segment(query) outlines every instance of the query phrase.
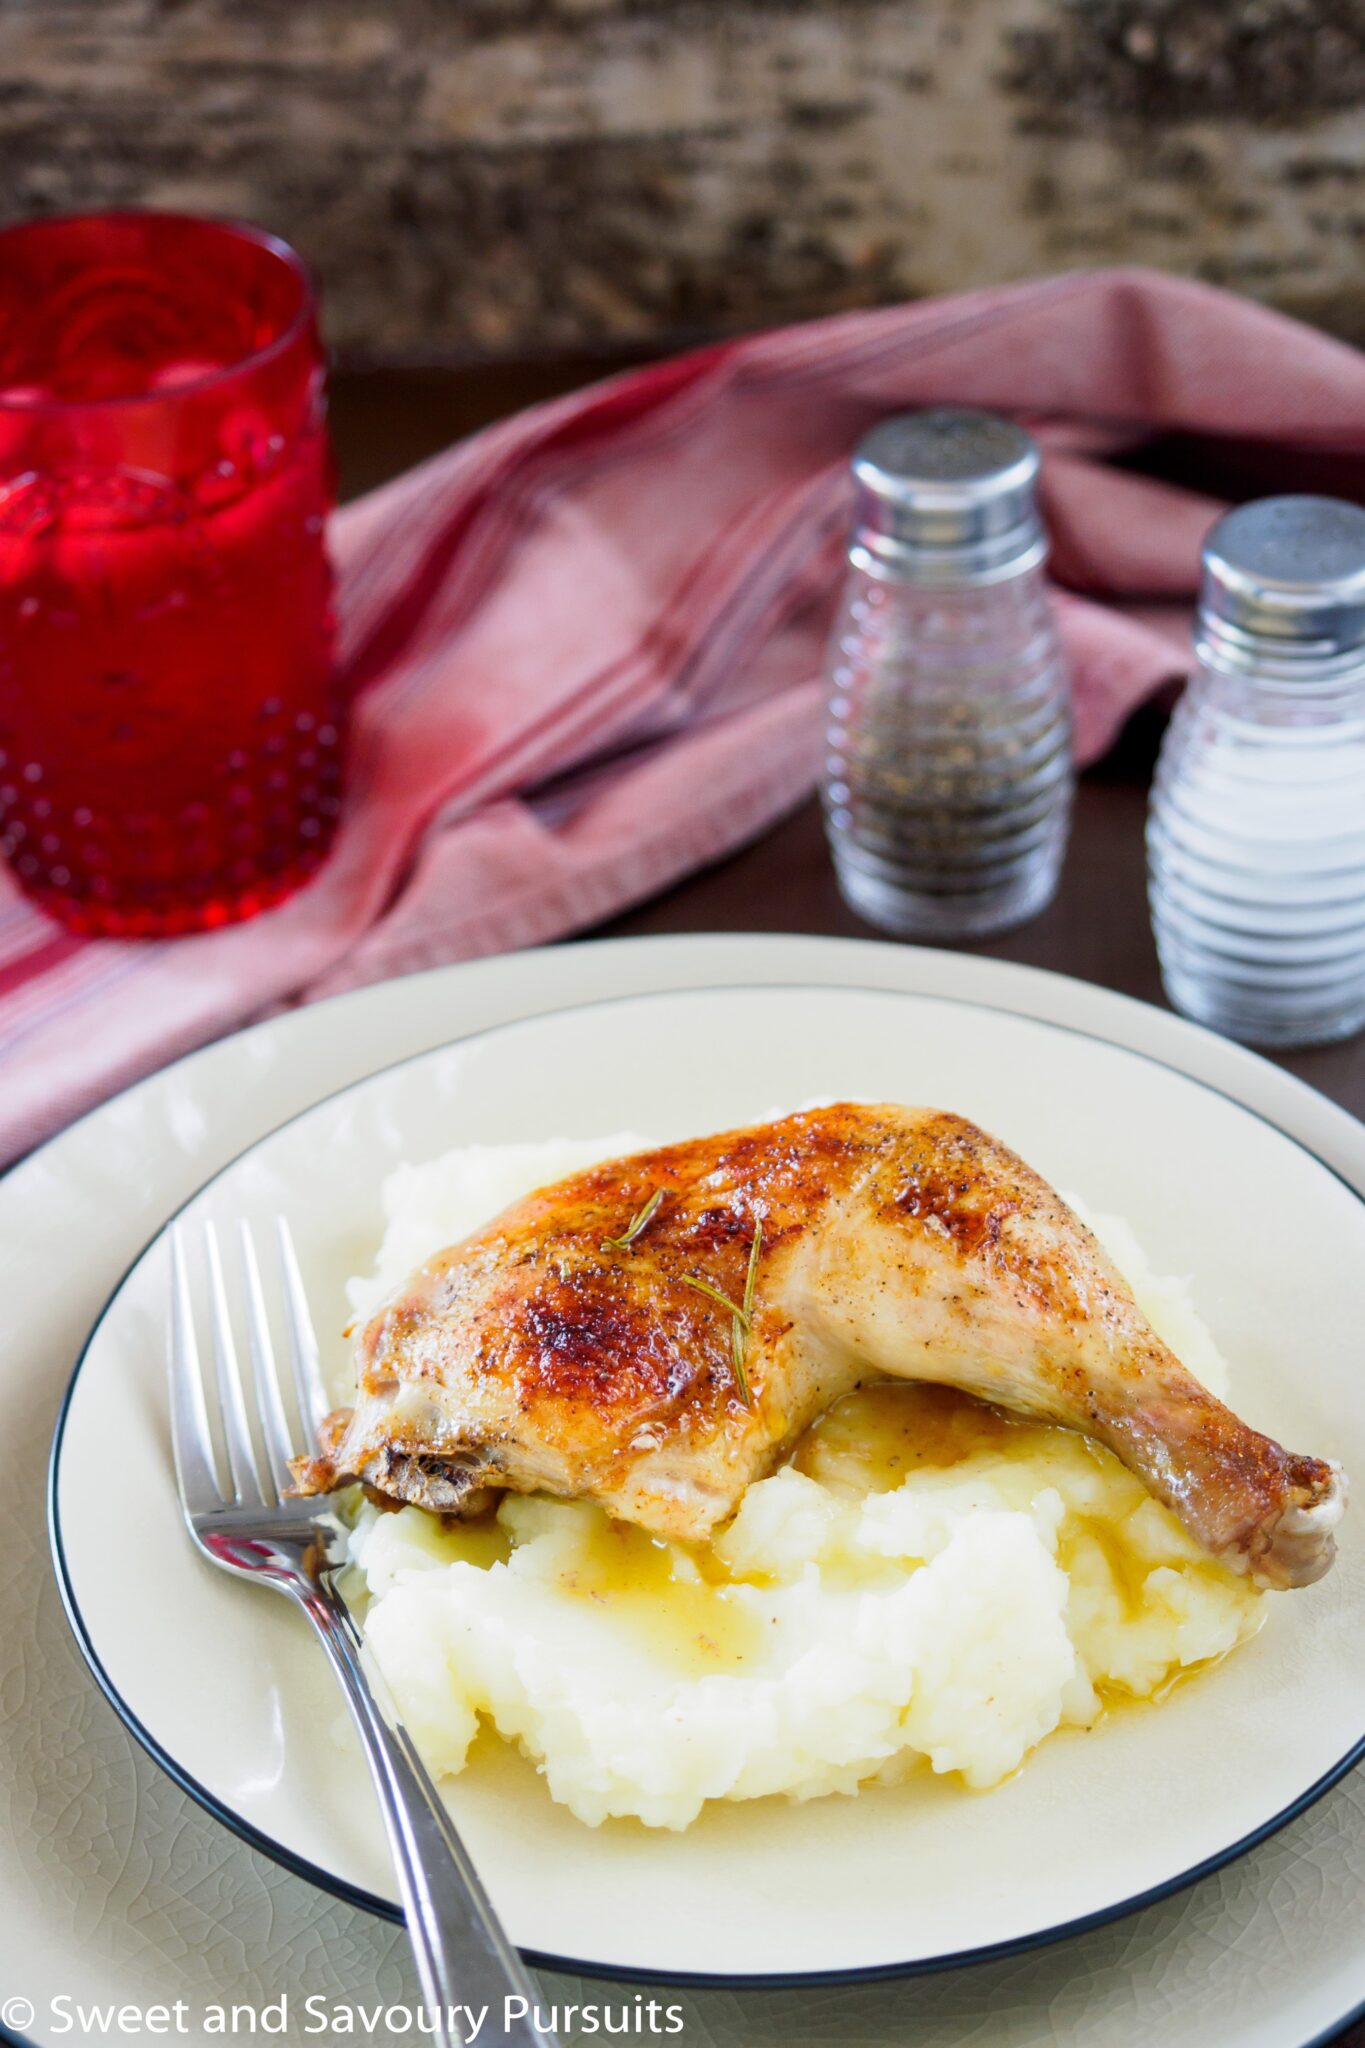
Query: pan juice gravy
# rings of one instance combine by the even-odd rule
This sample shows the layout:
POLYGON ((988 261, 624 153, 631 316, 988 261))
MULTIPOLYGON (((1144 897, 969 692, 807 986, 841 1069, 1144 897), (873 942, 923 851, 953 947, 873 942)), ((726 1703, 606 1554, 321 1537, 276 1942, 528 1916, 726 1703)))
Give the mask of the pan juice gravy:
MULTIPOLYGON (((487 1769, 490 1742, 528 1757, 551 1796, 590 1826, 625 1817, 655 1828, 686 1829, 710 1802, 853 1793, 922 1773, 981 1792, 1008 1779, 1054 1733, 1095 1728, 1115 1706, 1152 1702, 1256 1633, 1269 1601, 1203 1552, 1114 1456, 1076 1433, 1006 1413, 948 1389, 897 1381, 850 1392, 807 1431, 779 1471, 750 1485, 733 1519, 700 1545, 659 1541, 585 1501, 508 1495, 478 1522, 444 1522, 416 1508, 358 1507, 350 1547, 367 1644, 435 1774, 487 1769)), ((375 1274, 351 1282, 352 1309, 364 1314, 436 1245, 454 1242, 504 1203, 581 1165, 631 1149, 621 1137, 593 1144, 471 1147, 395 1174, 383 1195, 389 1224, 375 1274)), ((1214 1392, 1226 1390, 1226 1369, 1184 1283, 1157 1278, 1122 1219, 1089 1218, 1159 1332, 1214 1392)))

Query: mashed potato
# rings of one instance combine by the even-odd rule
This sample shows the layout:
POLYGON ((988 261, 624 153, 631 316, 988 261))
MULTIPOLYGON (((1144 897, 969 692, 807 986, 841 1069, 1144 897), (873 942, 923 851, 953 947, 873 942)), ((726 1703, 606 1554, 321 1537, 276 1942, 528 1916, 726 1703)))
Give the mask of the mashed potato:
MULTIPOLYGON (((1112 1700, 1155 1698, 1184 1672, 1225 1654, 1260 1626, 1262 1597, 1244 1580, 1211 1561, 1109 1453, 1068 1431, 1006 1417, 947 1390, 894 1384, 852 1393, 809 1431, 790 1466, 750 1488, 735 1519, 706 1547, 661 1543, 583 1503, 506 1496, 489 1524, 447 1527, 419 1509, 358 1511, 350 1551, 366 1604, 365 1637, 407 1724, 437 1774, 459 1773, 482 1720, 536 1761, 553 1796, 591 1826, 624 1815, 664 1828, 686 1828, 708 1800, 845 1793, 926 1766, 980 1789, 1000 1782, 1056 1727, 1092 1725, 1112 1700)), ((383 1190, 387 1225, 374 1276, 351 1282, 352 1309, 366 1314, 434 1248, 460 1238, 522 1192, 647 1142, 621 1133, 598 1142, 467 1148, 394 1174, 383 1190)), ((1126 1224, 1090 1217, 1156 1327, 1207 1385, 1224 1392, 1227 1371, 1183 1284, 1154 1278, 1126 1224)))

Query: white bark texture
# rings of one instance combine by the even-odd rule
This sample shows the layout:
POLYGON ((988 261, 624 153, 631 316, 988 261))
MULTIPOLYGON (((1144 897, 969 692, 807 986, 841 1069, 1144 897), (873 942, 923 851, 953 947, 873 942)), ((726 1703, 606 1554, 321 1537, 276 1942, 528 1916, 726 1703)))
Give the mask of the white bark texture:
POLYGON ((122 203, 221 211, 265 221, 297 244, 323 275, 332 341, 366 356, 450 359, 667 344, 778 320, 1081 265, 1138 260, 1217 280, 1365 340, 1365 0, 6 0, 0 12, 0 182, 7 214, 122 203))

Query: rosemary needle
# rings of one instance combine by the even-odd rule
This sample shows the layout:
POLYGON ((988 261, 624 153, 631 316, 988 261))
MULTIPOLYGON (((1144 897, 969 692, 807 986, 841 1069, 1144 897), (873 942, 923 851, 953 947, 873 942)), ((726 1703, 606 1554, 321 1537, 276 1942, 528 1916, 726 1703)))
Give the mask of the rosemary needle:
POLYGON ((762 1238, 762 1227, 761 1220, 756 1220, 753 1240, 751 1246, 746 1277, 743 1305, 745 1316, 751 1318, 762 1238))
POLYGON ((747 1407, 752 1405, 746 1367, 748 1339, 748 1332, 737 1315, 732 1321, 732 1358, 736 1382, 742 1399, 747 1407))
POLYGON ((710 1283, 692 1276, 682 1275, 680 1278, 683 1284, 709 1297, 729 1312, 739 1326, 747 1330, 750 1320, 749 1313, 710 1283))
POLYGON ((624 1234, 618 1238, 609 1238, 602 1241, 601 1247, 603 1251, 618 1250, 623 1252, 629 1250, 635 1241, 643 1232, 661 1205, 665 1191, 658 1187, 633 1218, 624 1234))
POLYGON ((736 1303, 710 1283, 690 1276, 679 1276, 684 1284, 713 1300, 728 1311, 731 1316, 732 1357, 736 1382, 745 1405, 753 1406, 747 1374, 747 1355, 752 1326, 752 1314, 762 1237, 761 1221, 756 1222, 754 1236, 750 1249, 742 1305, 736 1303))
POLYGON ((732 1351, 737 1384, 746 1406, 752 1406, 747 1371, 747 1356, 752 1327, 752 1315, 762 1237, 761 1220, 756 1219, 746 1274, 742 1315, 737 1315, 732 1323, 732 1351))
MULTIPOLYGON (((752 1315, 762 1238, 761 1220, 756 1222, 748 1259, 742 1304, 733 1301, 708 1281, 687 1275, 679 1276, 683 1284, 714 1301, 731 1315, 732 1360, 737 1385, 746 1406, 752 1405, 746 1366, 752 1323, 752 1315)), ((601 1240, 601 1251, 629 1251, 657 1212, 664 1198, 665 1189, 657 1188, 633 1218, 622 1236, 601 1240)))

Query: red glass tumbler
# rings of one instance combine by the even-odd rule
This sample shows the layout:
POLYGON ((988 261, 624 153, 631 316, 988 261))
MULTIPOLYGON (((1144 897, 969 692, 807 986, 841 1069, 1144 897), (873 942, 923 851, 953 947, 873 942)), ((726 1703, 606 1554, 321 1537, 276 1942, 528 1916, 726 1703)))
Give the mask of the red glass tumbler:
POLYGON ((22 887, 71 930, 125 937, 171 935, 247 917, 284 897, 323 861, 338 815, 345 718, 332 652, 331 582, 324 535, 333 490, 315 302, 300 260, 277 239, 230 223, 149 212, 39 220, 0 232, 0 842, 22 887))

